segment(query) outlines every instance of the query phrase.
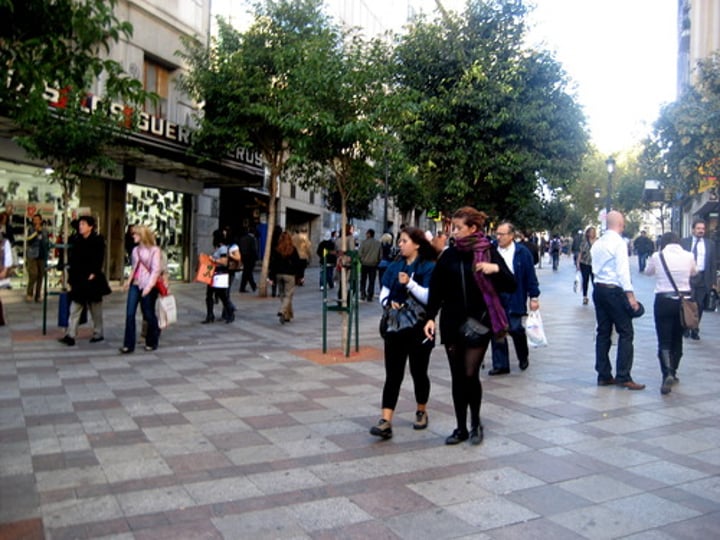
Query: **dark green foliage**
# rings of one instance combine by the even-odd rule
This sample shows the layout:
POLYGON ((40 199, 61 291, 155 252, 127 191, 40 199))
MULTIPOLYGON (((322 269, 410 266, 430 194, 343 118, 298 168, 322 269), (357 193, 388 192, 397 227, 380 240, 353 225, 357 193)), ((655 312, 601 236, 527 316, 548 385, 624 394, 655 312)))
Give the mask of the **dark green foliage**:
POLYGON ((450 14, 434 22, 418 20, 396 48, 397 90, 404 96, 402 110, 397 117, 396 128, 404 144, 409 160, 417 165, 419 180, 427 185, 436 207, 446 211, 462 204, 472 204, 497 217, 510 218, 537 197, 536 191, 541 177, 552 188, 567 186, 576 178, 587 143, 582 112, 566 89, 566 76, 558 63, 547 52, 527 50, 522 47, 525 9, 521 3, 508 0, 470 1, 463 18, 450 14))
POLYGON ((685 90, 676 101, 664 107, 654 125, 653 133, 645 142, 640 161, 642 169, 647 178, 657 179, 672 194, 682 195, 695 192, 704 178, 716 178, 720 177, 720 100, 720 53, 716 53, 698 63, 697 80, 695 85, 685 90))

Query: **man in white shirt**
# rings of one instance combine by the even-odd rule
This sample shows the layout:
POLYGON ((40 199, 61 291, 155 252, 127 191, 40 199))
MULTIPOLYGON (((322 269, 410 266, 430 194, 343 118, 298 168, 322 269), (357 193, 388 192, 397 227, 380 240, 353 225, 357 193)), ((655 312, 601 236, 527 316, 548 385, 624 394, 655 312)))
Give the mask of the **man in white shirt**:
POLYGON ((598 375, 597 382, 599 386, 617 385, 632 390, 643 390, 645 385, 634 382, 631 376, 634 352, 633 346, 634 332, 630 309, 638 312, 639 304, 635 297, 631 280, 627 246, 622 237, 625 224, 623 214, 617 211, 610 211, 607 216, 607 230, 592 246, 591 251, 594 280, 593 297, 597 321, 596 360, 595 368, 598 375), (612 377, 612 368, 609 358, 613 326, 618 334, 616 365, 616 376, 612 377))
MULTIPOLYGON (((713 241, 705 238, 706 223, 699 218, 693 222, 691 237, 684 238, 681 242, 682 247, 693 254, 698 272, 691 280, 692 299, 698 304, 700 320, 708 296, 716 286, 716 271, 717 265, 715 245, 713 241)), ((690 337, 695 340, 700 340, 699 330, 685 333, 685 337, 690 337)))

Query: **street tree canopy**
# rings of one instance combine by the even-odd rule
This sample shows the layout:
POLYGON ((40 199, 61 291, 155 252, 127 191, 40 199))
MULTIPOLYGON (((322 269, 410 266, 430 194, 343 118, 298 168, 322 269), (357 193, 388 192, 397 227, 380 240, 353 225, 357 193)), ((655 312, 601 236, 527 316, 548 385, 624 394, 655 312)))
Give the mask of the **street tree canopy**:
MULTIPOLYGON (((220 18, 218 36, 208 47, 190 39, 184 41, 185 49, 179 53, 190 64, 190 71, 181 81, 182 86, 203 105, 199 129, 194 140, 195 149, 204 154, 219 155, 240 145, 259 151, 269 169, 270 183, 269 188, 268 231, 272 231, 276 222, 275 195, 282 175, 311 114, 323 114, 311 106, 311 96, 314 88, 327 84, 323 64, 335 42, 320 0, 268 0, 255 6, 254 23, 244 32, 240 32, 220 18)), ((262 263, 260 295, 266 296, 272 236, 268 233, 262 263)))
POLYGON ((664 188, 675 194, 685 194, 695 192, 704 178, 720 178, 720 92, 720 53, 715 53, 708 58, 698 63, 696 84, 684 90, 676 101, 663 107, 654 125, 652 133, 645 142, 641 160, 642 169, 646 177, 659 180, 664 188))
POLYGON ((497 217, 511 217, 537 196, 538 178, 543 178, 551 188, 567 187, 578 174, 587 145, 583 113, 568 89, 567 77, 559 63, 548 52, 523 48, 525 6, 513 0, 470 0, 462 17, 445 11, 442 17, 430 22, 425 19, 418 19, 399 40, 396 50, 397 89, 405 96, 405 105, 398 117, 396 126, 410 160, 418 165, 418 178, 429 187, 436 208, 446 212, 462 204, 472 204, 497 217))
POLYGON ((111 46, 122 38, 130 38, 133 26, 118 19, 114 13, 117 0, 30 0, 19 2, 0 1, 0 55, 4 59, 0 69, 0 115, 11 118, 20 134, 15 139, 31 156, 53 169, 48 181, 58 183, 63 189, 63 208, 65 212, 64 237, 67 238, 67 214, 69 202, 84 175, 110 173, 117 167, 107 150, 134 125, 136 108, 153 97, 143 90, 142 83, 126 75, 120 64, 107 56, 111 46), (129 107, 113 110, 109 104, 114 98, 129 107), (96 96, 89 95, 94 85, 101 87, 96 96))

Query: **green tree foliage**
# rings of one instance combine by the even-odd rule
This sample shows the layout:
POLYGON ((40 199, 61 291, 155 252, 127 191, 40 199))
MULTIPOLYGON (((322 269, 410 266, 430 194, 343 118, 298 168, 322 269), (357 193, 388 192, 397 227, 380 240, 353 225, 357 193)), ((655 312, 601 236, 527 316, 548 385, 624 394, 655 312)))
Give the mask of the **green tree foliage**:
POLYGON ((411 26, 407 35, 399 40, 396 50, 397 87, 403 98, 404 106, 397 116, 396 128, 404 143, 409 159, 418 165, 418 176, 427 186, 436 207, 446 212, 461 204, 472 204, 495 216, 513 218, 537 197, 538 178, 543 178, 551 188, 566 187, 576 178, 587 143, 583 113, 567 89, 567 78, 558 62, 547 52, 524 49, 522 43, 526 10, 522 3, 509 0, 470 0, 462 17, 447 13, 440 19, 430 22, 421 18, 411 26))
MULTIPOLYGON (((346 226, 351 212, 366 209, 382 188, 381 180, 391 140, 389 132, 384 129, 388 104, 387 74, 388 54, 386 46, 379 40, 364 41, 358 34, 335 32, 335 45, 323 62, 324 84, 315 87, 311 100, 315 113, 308 118, 308 125, 297 154, 300 168, 303 172, 302 185, 320 187, 336 197, 335 207, 341 214, 342 245, 347 249, 346 226), (321 174, 312 174, 312 168, 320 167, 321 174)), ((343 299, 347 298, 347 276, 344 268, 341 283, 343 299)))
MULTIPOLYGON (((267 0, 255 6, 254 22, 246 32, 239 32, 220 18, 218 37, 208 47, 195 40, 185 40, 185 50, 179 53, 190 64, 190 71, 180 84, 198 100, 204 103, 199 130, 193 143, 199 152, 217 156, 240 145, 260 151, 270 172, 268 230, 272 230, 276 222, 276 204, 275 197, 281 177, 302 133, 308 128, 307 118, 314 114, 322 116, 323 112, 312 105, 313 90, 329 84, 324 63, 335 43, 328 19, 323 13, 321 0, 267 0)), ((271 235, 268 235, 262 265, 259 295, 266 297, 271 235)))
POLYGON ((28 0, 20 2, 0 0, 0 56, 4 60, 0 67, 0 79, 7 84, 0 85, 0 106, 3 114, 32 121, 47 104, 43 95, 46 84, 59 88, 87 89, 89 82, 103 74, 107 94, 112 96, 141 97, 142 86, 123 75, 122 66, 106 56, 113 44, 132 35, 132 27, 129 22, 120 21, 113 12, 118 0, 28 0))
MULTIPOLYGON (((131 108, 112 109, 110 99, 116 99, 131 106, 143 103, 151 96, 144 92, 141 83, 125 75, 120 64, 106 57, 110 47, 122 38, 129 38, 132 33, 131 25, 118 19, 114 13, 117 0, 30 0, 19 2, 0 1, 0 55, 4 59, 0 69, 0 77, 6 84, 0 86, 0 113, 12 119, 22 132, 15 140, 33 157, 52 167, 53 172, 48 179, 62 185, 64 212, 83 175, 105 173, 114 169, 115 163, 109 156, 108 150, 133 124, 135 116, 131 108), (96 80, 101 77, 103 82, 102 93, 92 107, 88 92, 96 80), (58 92, 54 96, 48 89, 58 92)), ((64 225, 64 234, 67 239, 67 218, 64 225)))
POLYGON ((695 85, 686 89, 676 101, 663 107, 654 125, 653 132, 644 143, 644 149, 640 159, 641 168, 647 178, 657 179, 670 193, 683 195, 696 191, 703 177, 716 178, 720 176, 720 161, 717 156, 720 155, 720 52, 698 62, 697 81, 695 85))

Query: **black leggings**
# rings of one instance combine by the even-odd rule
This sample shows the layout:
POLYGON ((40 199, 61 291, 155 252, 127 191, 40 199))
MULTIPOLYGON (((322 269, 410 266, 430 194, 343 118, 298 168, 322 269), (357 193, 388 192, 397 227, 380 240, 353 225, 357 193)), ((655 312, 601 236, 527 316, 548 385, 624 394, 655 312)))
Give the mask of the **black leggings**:
POLYGON ((386 378, 383 390, 382 401, 382 408, 394 410, 398 401, 401 385, 404 377, 406 362, 409 357, 410 372, 413 380, 416 403, 423 405, 428 402, 430 390, 430 380, 428 374, 429 361, 433 346, 431 342, 422 343, 424 336, 421 329, 414 332, 410 335, 392 336, 385 339, 385 362, 386 378))
POLYGON ((489 344, 490 336, 488 335, 487 340, 478 348, 468 348, 461 344, 446 344, 445 347, 451 373, 453 402, 458 429, 462 432, 467 432, 467 412, 469 406, 471 419, 471 428, 480 427, 480 410, 482 398, 482 386, 479 375, 481 365, 489 344))
POLYGON ((588 282, 592 280, 594 286, 594 277, 592 271, 592 266, 580 262, 580 270, 582 278, 582 289, 583 297, 588 297, 588 282))

